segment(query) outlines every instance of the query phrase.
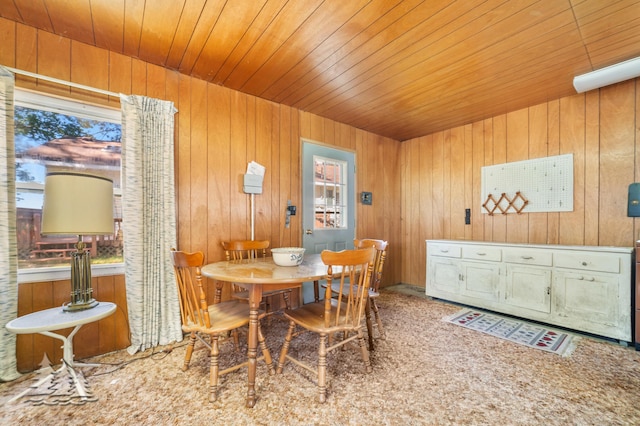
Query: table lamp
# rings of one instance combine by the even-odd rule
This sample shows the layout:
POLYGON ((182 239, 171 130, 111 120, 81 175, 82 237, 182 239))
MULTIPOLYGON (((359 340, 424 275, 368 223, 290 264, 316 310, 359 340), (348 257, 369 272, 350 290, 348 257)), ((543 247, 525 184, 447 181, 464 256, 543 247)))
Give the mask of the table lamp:
POLYGON ((41 234, 46 235, 77 235, 76 251, 71 253, 71 301, 63 306, 65 311, 74 311, 88 309, 94 307, 99 303, 92 297, 91 272, 91 255, 82 239, 82 235, 106 235, 114 233, 113 209, 113 180, 103 177, 72 172, 53 172, 46 175, 45 182, 41 234))

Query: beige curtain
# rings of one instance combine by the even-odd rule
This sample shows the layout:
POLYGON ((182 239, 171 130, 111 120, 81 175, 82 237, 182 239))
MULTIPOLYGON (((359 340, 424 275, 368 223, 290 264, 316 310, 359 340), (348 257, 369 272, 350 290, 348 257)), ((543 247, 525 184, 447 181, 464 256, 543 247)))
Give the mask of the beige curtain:
POLYGON ((14 109, 13 105, 14 89, 14 74, 0 66, 0 254, 0 381, 7 381, 12 380, 20 376, 17 371, 16 356, 16 336, 6 330, 5 325, 17 316, 17 304, 18 294, 17 271, 18 267, 17 254, 16 223, 15 151, 14 140, 14 109))
POLYGON ((131 345, 127 350, 132 354, 137 351, 182 340, 179 305, 173 269, 170 260, 170 249, 176 246, 176 214, 174 180, 174 115, 177 111, 171 102, 139 96, 127 96, 121 95, 122 119, 122 179, 123 201, 123 230, 126 286, 131 338, 131 345))

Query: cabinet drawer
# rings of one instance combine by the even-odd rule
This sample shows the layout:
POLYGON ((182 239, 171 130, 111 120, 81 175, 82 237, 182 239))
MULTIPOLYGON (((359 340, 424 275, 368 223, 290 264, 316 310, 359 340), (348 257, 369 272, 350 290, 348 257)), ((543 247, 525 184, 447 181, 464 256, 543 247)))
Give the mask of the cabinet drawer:
POLYGON ((584 270, 605 272, 614 273, 620 273, 620 258, 616 256, 608 256, 603 254, 575 252, 568 253, 560 252, 556 252, 553 257, 554 261, 554 266, 561 268, 567 268, 579 270, 584 270))
POLYGON ((469 246, 467 247, 463 247, 462 252, 462 257, 466 259, 482 260, 489 261, 494 261, 499 262, 502 258, 502 251, 500 248, 484 246, 469 246))
POLYGON ((504 257, 505 262, 511 263, 532 265, 541 266, 552 266, 552 252, 545 250, 535 250, 527 249, 509 248, 511 249, 505 250, 504 257))
POLYGON ((428 254, 434 256, 448 257, 457 258, 461 257, 461 246, 442 244, 428 244, 428 254))

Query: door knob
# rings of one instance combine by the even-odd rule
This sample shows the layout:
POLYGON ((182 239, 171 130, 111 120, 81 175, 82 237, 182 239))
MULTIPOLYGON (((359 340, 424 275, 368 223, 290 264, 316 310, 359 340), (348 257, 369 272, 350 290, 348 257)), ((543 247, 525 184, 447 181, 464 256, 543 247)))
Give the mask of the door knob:
POLYGON ((306 229, 305 232, 305 234, 309 235, 313 234, 313 230, 311 229, 306 229))

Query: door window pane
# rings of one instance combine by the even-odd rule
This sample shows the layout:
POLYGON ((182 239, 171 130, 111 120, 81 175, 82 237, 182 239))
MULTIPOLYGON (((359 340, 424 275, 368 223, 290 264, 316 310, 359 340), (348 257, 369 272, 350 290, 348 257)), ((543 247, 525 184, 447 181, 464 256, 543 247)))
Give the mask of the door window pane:
POLYGON ((315 171, 314 184, 314 195, 315 199, 314 204, 315 214, 314 229, 318 230, 341 229, 346 228, 348 214, 345 197, 347 181, 346 176, 346 171, 347 163, 342 161, 332 160, 314 155, 314 167, 315 171))

